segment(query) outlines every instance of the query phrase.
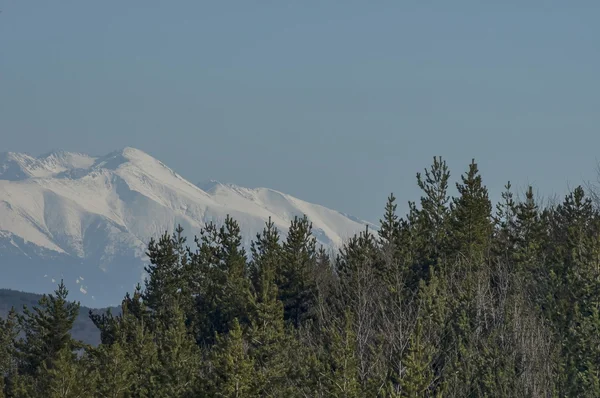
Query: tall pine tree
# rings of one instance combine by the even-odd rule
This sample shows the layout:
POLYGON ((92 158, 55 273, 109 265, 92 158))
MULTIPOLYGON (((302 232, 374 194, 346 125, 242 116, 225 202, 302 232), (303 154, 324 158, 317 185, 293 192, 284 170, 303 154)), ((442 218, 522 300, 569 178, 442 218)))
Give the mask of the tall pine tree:
POLYGON ((474 264, 482 261, 489 248, 492 232, 491 210, 492 206, 488 196, 487 188, 483 184, 477 165, 473 159, 468 170, 461 178, 462 182, 456 184, 459 196, 453 199, 451 207, 451 229, 454 253, 466 256, 472 260, 474 264))
POLYGON ((291 223, 286 240, 283 244, 282 255, 282 266, 277 276, 277 281, 280 297, 284 305, 285 319, 297 328, 306 320, 314 317, 311 312, 315 297, 315 288, 314 277, 316 254, 316 241, 312 234, 312 225, 304 215, 303 219, 296 217, 291 223))
POLYGON ((21 361, 21 373, 32 376, 36 375, 43 363, 49 366, 58 358, 60 352, 73 352, 78 349, 82 348, 82 343, 73 339, 70 332, 79 312, 79 303, 68 302, 68 292, 62 280, 54 294, 45 295, 39 300, 38 305, 32 309, 25 307, 23 313, 18 316, 20 327, 24 335, 16 344, 21 361))

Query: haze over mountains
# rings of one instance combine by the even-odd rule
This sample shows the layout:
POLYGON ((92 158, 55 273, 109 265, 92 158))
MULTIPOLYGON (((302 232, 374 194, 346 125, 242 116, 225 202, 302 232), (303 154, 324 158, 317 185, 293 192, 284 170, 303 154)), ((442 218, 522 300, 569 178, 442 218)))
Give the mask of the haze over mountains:
POLYGON ((0 153, 0 287, 39 293, 51 291, 60 279, 64 279, 74 298, 89 306, 97 307, 114 305, 143 278, 144 252, 149 240, 181 224, 189 238, 188 243, 193 244, 192 238, 208 222, 222 223, 228 214, 239 222, 246 247, 270 216, 283 235, 293 217, 306 214, 313 224, 314 234, 320 244, 336 248, 348 237, 365 228, 368 223, 350 216, 266 188, 250 189, 214 181, 196 185, 186 180, 158 160, 138 149, 126 148, 101 157, 58 151, 37 157, 19 153, 0 153))

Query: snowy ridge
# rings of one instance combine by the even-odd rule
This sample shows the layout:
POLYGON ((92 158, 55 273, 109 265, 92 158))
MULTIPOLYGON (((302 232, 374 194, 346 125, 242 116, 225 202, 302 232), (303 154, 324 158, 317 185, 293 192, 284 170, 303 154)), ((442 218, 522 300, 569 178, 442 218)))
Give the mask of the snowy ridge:
POLYGON ((197 186, 186 180, 155 158, 135 148, 126 148, 100 157, 57 151, 38 157, 17 153, 0 153, 0 276, 0 286, 37 292, 46 292, 52 288, 51 281, 63 278, 72 291, 81 293, 81 302, 92 305, 113 305, 142 278, 145 247, 149 240, 181 224, 191 239, 205 224, 212 221, 220 225, 228 214, 238 221, 247 246, 270 216, 284 236, 292 218, 305 215, 313 222, 314 235, 321 244, 336 248, 347 238, 364 229, 368 223, 321 206, 309 203, 277 191, 264 188, 250 189, 214 181, 197 186))

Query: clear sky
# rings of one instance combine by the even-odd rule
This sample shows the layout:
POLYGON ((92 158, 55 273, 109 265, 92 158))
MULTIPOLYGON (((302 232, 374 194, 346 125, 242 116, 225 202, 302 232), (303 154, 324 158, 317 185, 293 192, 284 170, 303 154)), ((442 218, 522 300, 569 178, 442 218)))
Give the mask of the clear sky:
POLYGON ((418 198, 414 174, 428 165, 435 154, 446 157, 456 179, 474 156, 494 197, 509 178, 519 187, 531 182, 542 194, 565 193, 565 189, 595 176, 594 170, 600 151, 600 1, 502 1, 228 1, 50 1, 0 0, 0 151, 23 151, 36 155, 56 149, 102 154, 130 145, 149 152, 193 182, 215 179, 251 187, 266 186, 376 222, 389 192, 394 191, 401 204, 418 198))

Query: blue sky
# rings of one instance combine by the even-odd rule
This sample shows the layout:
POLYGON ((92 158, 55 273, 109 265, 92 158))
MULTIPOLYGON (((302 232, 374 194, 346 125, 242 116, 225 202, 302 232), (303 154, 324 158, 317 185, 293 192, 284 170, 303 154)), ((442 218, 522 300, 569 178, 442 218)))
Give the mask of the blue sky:
POLYGON ((132 145, 150 153, 193 182, 212 179, 253 187, 266 186, 374 221, 380 217, 387 194, 394 191, 404 212, 406 201, 419 198, 414 175, 428 165, 435 154, 446 157, 456 180, 474 156, 479 163, 483 178, 495 198, 508 178, 519 188, 530 182, 543 194, 563 194, 567 187, 595 177, 594 169, 600 154, 600 2, 485 2, 361 1, 142 1, 0 1, 0 151, 23 151, 38 155, 56 148, 99 154, 132 145))

